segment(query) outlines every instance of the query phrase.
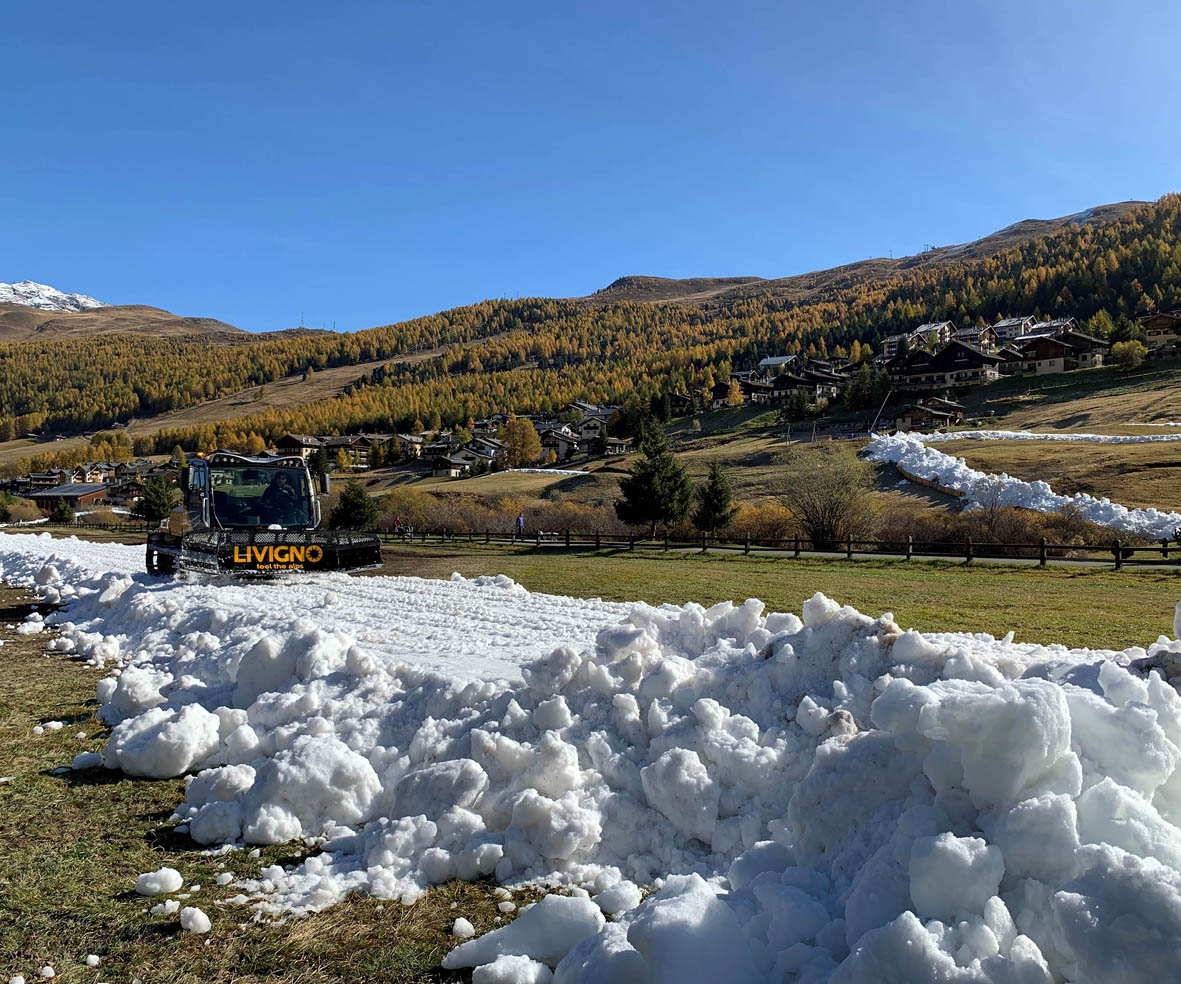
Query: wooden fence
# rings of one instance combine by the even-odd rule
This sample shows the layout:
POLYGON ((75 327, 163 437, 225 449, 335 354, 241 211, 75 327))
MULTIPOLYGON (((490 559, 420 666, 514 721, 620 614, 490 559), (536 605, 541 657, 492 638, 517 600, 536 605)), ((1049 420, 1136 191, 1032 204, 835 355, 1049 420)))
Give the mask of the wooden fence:
MULTIPOLYGON (((1055 544, 1043 538, 1036 542, 1015 543, 966 540, 959 542, 919 542, 908 536, 905 540, 847 539, 819 544, 802 537, 767 538, 738 538, 703 534, 698 538, 649 537, 614 533, 579 533, 569 530, 528 532, 416 530, 398 532, 382 531, 376 532, 383 544, 394 546, 401 544, 476 545, 577 551, 651 551, 692 553, 714 552, 775 557, 875 558, 908 561, 917 558, 960 560, 968 565, 977 560, 1015 560, 1045 566, 1052 561, 1085 561, 1109 563, 1117 570, 1125 566, 1173 566, 1181 564, 1181 543, 1162 540, 1152 545, 1131 545, 1117 538, 1107 545, 1055 544)), ((146 524, 93 524, 77 522, 75 528, 121 533, 145 534, 157 526, 146 524)))

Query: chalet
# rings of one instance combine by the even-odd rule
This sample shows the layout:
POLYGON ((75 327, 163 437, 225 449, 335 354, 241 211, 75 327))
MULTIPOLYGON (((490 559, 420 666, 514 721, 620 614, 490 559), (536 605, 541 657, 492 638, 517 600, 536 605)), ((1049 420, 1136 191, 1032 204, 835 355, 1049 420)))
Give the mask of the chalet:
POLYGON ((822 368, 804 368, 799 374, 803 379, 816 385, 817 389, 817 396, 830 399, 836 398, 849 382, 847 376, 822 368))
POLYGON ((605 451, 608 456, 624 455, 630 453, 633 449, 633 442, 632 438, 618 437, 608 437, 605 442, 605 451))
POLYGON ((760 378, 740 380, 739 384, 745 401, 752 404, 761 405, 769 404, 773 401, 774 391, 773 384, 760 378))
POLYGON ((676 392, 670 393, 670 400, 672 413, 676 416, 683 416, 691 413, 694 407, 694 402, 692 397, 687 394, 676 392))
POLYGON ((578 452, 580 447, 579 438, 569 426, 562 424, 544 426, 539 430, 539 434, 544 457, 546 452, 553 451, 558 461, 565 461, 578 452))
POLYGON ((994 380, 999 376, 998 367, 1001 361, 999 356, 988 353, 957 340, 953 340, 936 352, 915 351, 890 364, 891 379, 899 388, 915 390, 933 390, 962 388, 994 380))
POLYGON ((297 455, 306 460, 324 444, 320 438, 308 435, 294 434, 286 434, 275 442, 276 449, 284 456, 297 455))
POLYGON ((107 488, 101 483, 68 483, 31 493, 30 497, 42 510, 48 513, 62 501, 75 511, 89 509, 106 500, 107 488))
POLYGON ((1103 365, 1106 357, 1110 350, 1110 344, 1104 340, 1091 336, 1079 331, 1071 330, 1063 333, 1059 338, 1072 349, 1072 355, 1067 358, 1067 369, 1088 368, 1103 365))
POLYGON ((998 344, 998 336, 994 328, 989 326, 960 329, 953 334, 952 338, 973 346, 985 352, 991 353, 995 352, 998 344))
POLYGON ((955 423, 954 413, 920 403, 910 405, 903 409, 898 415, 895 421, 895 429, 899 431, 928 431, 951 426, 955 423))
MULTIPOLYGON (((588 442, 600 439, 606 436, 610 417, 600 412, 584 415, 583 419, 576 425, 577 436, 580 440, 588 442)), ((611 411, 612 416, 615 411, 611 411)))
POLYGON ((498 439, 486 437, 476 437, 464 447, 476 451, 482 456, 494 460, 499 460, 505 458, 506 452, 504 444, 498 439))
POLYGON ((135 477, 123 480, 111 482, 106 485, 107 490, 106 501, 111 504, 125 506, 132 504, 143 496, 145 489, 144 483, 135 477))
POLYGON ((1073 330, 1060 335, 1035 337, 1023 343, 1019 348, 1022 357, 1020 371, 1024 375, 1048 374, 1102 365, 1110 346, 1104 341, 1073 330))
POLYGON ((1022 352, 1015 346, 1006 345, 995 353, 1002 359, 998 367, 1001 374, 1007 376, 1020 374, 1022 370, 1023 356, 1022 352))
POLYGON ((806 378, 802 374, 784 373, 772 380, 773 396, 772 402, 778 403, 786 401, 797 394, 801 394, 810 404, 816 403, 820 395, 817 383, 806 378))
POLYGON ((152 466, 150 462, 141 460, 140 461, 124 462, 117 464, 114 470, 113 481, 120 482, 132 479, 137 479, 147 474, 152 466))
POLYGON ((1163 349, 1176 347, 1181 341, 1181 308, 1168 312, 1161 312, 1138 319, 1140 325, 1144 330, 1148 349, 1153 352, 1163 349))
POLYGON ((432 459, 448 456, 451 450, 451 444, 446 441, 437 441, 423 445, 421 457, 432 459))
POLYGON ((720 382, 713 385, 711 392, 711 409, 716 410, 726 408, 729 404, 729 384, 720 382))
POLYGON ((950 340, 954 327, 951 322, 933 322, 924 324, 908 332, 888 336, 882 342, 883 354, 888 358, 893 358, 901 352, 904 346, 908 350, 918 349, 941 345, 950 340))
POLYGON ((1005 342, 1026 334, 1038 320, 1032 316, 1008 317, 999 319, 992 327, 999 342, 1005 342))
POLYGON ((443 455, 436 458, 432 465, 432 476, 437 477, 457 478, 467 474, 470 469, 469 463, 462 458, 443 455))
POLYGON ((955 328, 953 323, 949 321, 926 323, 911 331, 911 338, 921 347, 942 345, 950 341, 955 328))
POLYGON ((766 379, 783 372, 785 368, 797 359, 797 356, 791 355, 784 356, 773 356, 762 359, 758 364, 758 368, 759 374, 762 378, 766 379))
POLYGON ((398 434, 396 437, 397 447, 401 456, 411 458, 420 458, 423 453, 423 449, 426 444, 425 439, 420 435, 398 434))
POLYGON ((46 472, 38 473, 32 473, 28 476, 31 491, 35 492, 45 490, 72 482, 72 472, 68 469, 51 469, 46 472))
POLYGON ((963 423, 965 406, 957 402, 938 397, 928 397, 919 401, 920 405, 948 413, 952 418, 952 423, 957 424, 963 423))
POLYGON ((1079 328, 1076 319, 1072 317, 1064 317, 1044 320, 1036 323, 1029 332, 1029 334, 1041 335, 1048 334, 1059 334, 1069 331, 1075 331, 1079 328))

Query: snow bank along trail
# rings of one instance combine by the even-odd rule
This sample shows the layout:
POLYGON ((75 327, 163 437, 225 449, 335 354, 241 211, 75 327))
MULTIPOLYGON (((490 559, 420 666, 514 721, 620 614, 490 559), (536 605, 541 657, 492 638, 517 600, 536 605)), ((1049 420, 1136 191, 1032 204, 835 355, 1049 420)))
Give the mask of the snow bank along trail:
MULTIPOLYGON (((1027 482, 1007 475, 986 473, 970 468, 962 458, 952 456, 926 446, 935 436, 944 439, 968 439, 990 433, 1001 434, 1007 432, 957 432, 946 435, 935 435, 903 433, 887 436, 877 436, 866 446, 865 453, 870 460, 897 464, 912 474, 934 479, 938 484, 965 492, 969 509, 985 497, 1004 506, 1014 506, 1042 512, 1057 512, 1074 507, 1088 520, 1112 528, 1150 537, 1174 539, 1181 526, 1181 513, 1150 509, 1133 509, 1111 501, 1086 494, 1061 495, 1054 492, 1049 484, 1043 481, 1027 482)), ((1113 443, 1144 443, 1155 436, 1133 437, 1113 443)), ((1030 438, 1040 438, 1044 435, 1029 435, 1030 438)))
MULTIPOLYGON (((64 607, 46 619, 61 632, 55 646, 113 668, 97 687, 103 715, 113 725, 103 764, 138 775, 190 775, 181 812, 199 843, 273 843, 300 837, 323 850, 293 868, 272 867, 242 887, 241 901, 262 914, 323 909, 354 890, 411 904, 431 883, 490 875, 504 883, 547 881, 568 886, 577 897, 548 897, 502 929, 467 941, 445 958, 446 967, 477 966, 474 981, 895 983, 1174 981, 1181 965, 1181 697, 1156 673, 1128 668, 1142 658, 1181 668, 1181 645, 1162 637, 1149 648, 1110 652, 1018 643, 985 635, 904 632, 888 615, 872 618, 816 595, 800 614, 766 613, 759 601, 701 607, 591 605, 575 632, 568 621, 554 630, 549 651, 521 666, 519 682, 473 679, 470 656, 458 660, 462 675, 439 674, 411 654, 431 648, 401 637, 404 631, 391 602, 383 648, 322 626, 332 604, 281 624, 282 593, 315 599, 330 590, 343 595, 338 577, 276 587, 266 601, 239 607, 223 598, 235 588, 157 584, 91 566, 90 546, 45 537, 0 537, 0 576, 35 588, 64 607)), ((558 602, 501 583, 437 582, 441 598, 465 599, 477 610, 495 596, 538 618, 558 602)), ((491 624, 476 621, 461 639, 472 652, 491 624)), ((375 579, 368 591, 403 591, 400 579, 375 579)), ((443 621, 463 610, 463 601, 443 601, 443 621)))
POLYGON ((1050 433, 1023 431, 985 430, 966 430, 925 433, 915 432, 911 435, 928 444, 962 440, 1003 440, 1042 441, 1068 443, 1134 444, 1181 441, 1181 434, 1125 435, 1107 435, 1084 433, 1050 433))

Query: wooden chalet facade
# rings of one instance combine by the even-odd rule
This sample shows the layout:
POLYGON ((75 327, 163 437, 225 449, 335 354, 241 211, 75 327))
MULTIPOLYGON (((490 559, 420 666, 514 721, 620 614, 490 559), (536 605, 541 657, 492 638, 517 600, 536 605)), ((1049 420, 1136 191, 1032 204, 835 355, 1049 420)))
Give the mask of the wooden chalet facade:
POLYGON ((56 505, 63 502, 75 511, 89 509, 105 501, 107 496, 107 486, 101 483, 69 483, 33 492, 30 497, 40 509, 47 513, 51 512, 56 505))
POLYGON ((954 339, 936 353, 923 351, 911 352, 889 364, 889 374, 895 386, 908 390, 929 390, 960 389, 999 379, 1000 357, 980 350, 954 339))
POLYGON ((1139 323, 1145 333, 1147 346, 1150 352, 1176 348, 1181 342, 1181 309, 1168 312, 1163 312, 1140 318, 1139 323))
POLYGON ((999 319, 992 327, 1000 344, 1027 334, 1038 320, 1032 316, 1025 316, 1021 317, 1008 317, 999 319))

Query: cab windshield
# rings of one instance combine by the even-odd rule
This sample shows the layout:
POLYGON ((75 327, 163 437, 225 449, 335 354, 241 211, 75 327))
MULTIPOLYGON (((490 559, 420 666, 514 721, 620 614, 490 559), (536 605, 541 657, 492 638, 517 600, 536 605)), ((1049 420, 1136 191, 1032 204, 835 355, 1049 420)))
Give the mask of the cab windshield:
POLYGON ((222 526, 241 527, 266 527, 274 525, 293 527, 308 525, 310 496, 306 483, 306 475, 301 469, 261 467, 221 467, 211 466, 210 481, 213 499, 212 505, 214 514, 222 526))

